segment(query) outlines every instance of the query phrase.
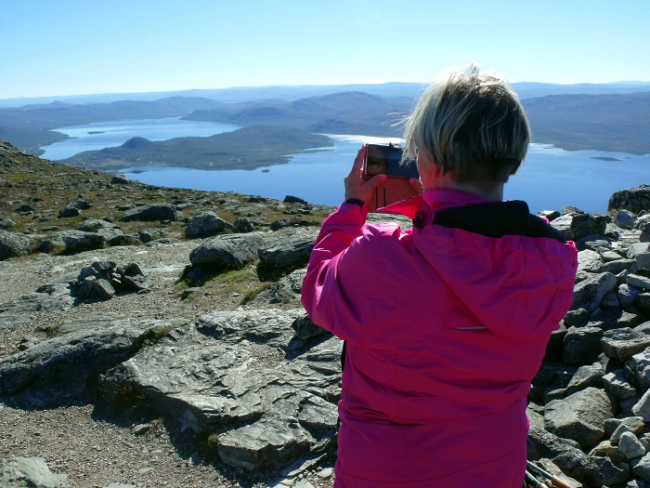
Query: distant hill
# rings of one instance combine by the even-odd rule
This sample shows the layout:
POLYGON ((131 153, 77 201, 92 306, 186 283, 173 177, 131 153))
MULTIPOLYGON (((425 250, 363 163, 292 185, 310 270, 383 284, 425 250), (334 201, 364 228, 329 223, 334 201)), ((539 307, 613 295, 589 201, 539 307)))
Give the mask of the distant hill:
POLYGON ((105 170, 147 165, 185 167, 208 170, 239 169, 253 169, 264 166, 287 163, 290 159, 287 155, 303 152, 308 149, 332 146, 332 141, 327 137, 309 133, 293 128, 257 125, 209 137, 195 137, 177 138, 164 141, 154 142, 138 137, 130 139, 121 146, 95 151, 83 152, 60 162, 67 164, 105 170))
POLYGON ((345 92, 318 97, 312 97, 289 102, 262 102, 250 105, 223 105, 216 108, 195 111, 184 118, 189 120, 208 121, 243 125, 262 124, 293 127, 310 132, 345 134, 358 134, 378 136, 399 136, 402 129, 397 124, 411 111, 413 100, 406 98, 383 98, 361 92, 345 92))
POLYGON ((16 147, 27 154, 39 155, 45 152, 39 147, 48 145, 68 139, 68 136, 59 132, 40 129, 32 129, 8 127, 0 127, 0 140, 9 141, 16 147))
MULTIPOLYGON (((269 100, 279 100, 292 101, 304 98, 315 97, 344 92, 357 91, 386 98, 394 98, 405 97, 411 99, 418 98, 430 83, 391 82, 380 84, 310 85, 247 86, 218 89, 200 89, 160 92, 119 93, 25 98, 0 99, 0 107, 19 107, 27 104, 48 103, 58 101, 74 104, 88 104, 107 103, 123 100, 153 101, 169 97, 202 97, 225 103, 234 103, 269 100)), ((650 91, 650 82, 631 81, 601 84, 580 83, 576 84, 559 84, 528 82, 512 83, 521 99, 560 94, 620 94, 650 91)))
POLYGON ((560 95, 531 99, 523 101, 532 129, 534 142, 551 144, 569 150, 579 150, 588 149, 615 152, 625 152, 633 154, 650 154, 650 92, 621 95, 560 95))

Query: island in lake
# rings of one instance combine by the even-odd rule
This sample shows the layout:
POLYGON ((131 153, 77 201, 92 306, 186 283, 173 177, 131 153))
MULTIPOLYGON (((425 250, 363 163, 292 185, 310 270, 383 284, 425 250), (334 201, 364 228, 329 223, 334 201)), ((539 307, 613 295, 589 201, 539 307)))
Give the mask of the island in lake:
POLYGON ((106 133, 103 131, 90 131, 86 133, 89 135, 93 135, 106 133))
POLYGON ((595 157, 590 157, 590 159, 597 160, 613 162, 619 162, 624 160, 620 159, 619 159, 611 157, 603 157, 597 156, 595 157))
POLYGON ((183 167, 206 170, 243 169, 251 170, 261 167, 287 163, 290 159, 289 155, 334 145, 331 139, 323 135, 313 134, 294 128, 257 125, 208 137, 186 137, 154 142, 140 137, 131 138, 121 146, 83 152, 60 162, 77 166, 106 170, 113 170, 139 166, 154 166, 183 167))

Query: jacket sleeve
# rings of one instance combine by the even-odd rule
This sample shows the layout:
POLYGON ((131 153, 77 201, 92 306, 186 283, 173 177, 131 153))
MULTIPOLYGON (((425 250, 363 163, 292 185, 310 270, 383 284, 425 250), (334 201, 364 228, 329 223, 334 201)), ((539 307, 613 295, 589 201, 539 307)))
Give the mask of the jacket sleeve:
POLYGON ((371 240, 372 226, 364 226, 367 214, 367 206, 360 207, 356 204, 344 203, 324 221, 312 252, 302 289, 302 303, 314 323, 330 331, 342 339, 359 343, 366 343, 373 340, 367 330, 377 321, 372 307, 376 270, 373 262, 371 240))

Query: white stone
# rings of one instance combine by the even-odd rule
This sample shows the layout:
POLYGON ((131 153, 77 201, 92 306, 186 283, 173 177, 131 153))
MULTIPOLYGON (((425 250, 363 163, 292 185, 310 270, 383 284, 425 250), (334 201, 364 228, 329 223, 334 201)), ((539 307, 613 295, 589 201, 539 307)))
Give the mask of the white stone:
POLYGON ((646 451, 645 447, 633 433, 629 432, 626 432, 621 435, 619 442, 619 447, 621 451, 627 459, 633 459, 638 458, 644 455, 646 451))
POLYGON ((317 477, 318 476, 322 478, 326 478, 330 477, 333 473, 333 468, 329 467, 327 468, 325 468, 317 473, 317 477))

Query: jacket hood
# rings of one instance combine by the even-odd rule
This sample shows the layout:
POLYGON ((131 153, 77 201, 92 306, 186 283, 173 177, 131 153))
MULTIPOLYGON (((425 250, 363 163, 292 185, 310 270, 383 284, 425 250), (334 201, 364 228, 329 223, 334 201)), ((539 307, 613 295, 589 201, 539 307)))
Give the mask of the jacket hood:
POLYGON ((415 246, 477 320, 477 327, 486 327, 496 334, 512 337, 534 334, 546 336, 553 330, 558 328, 566 310, 571 306, 573 285, 577 268, 577 250, 573 242, 566 242, 560 233, 548 224, 546 220, 530 214, 526 203, 521 201, 491 202, 473 194, 449 189, 426 190, 423 197, 417 197, 386 207, 383 211, 402 214, 414 219, 413 240, 415 246))

